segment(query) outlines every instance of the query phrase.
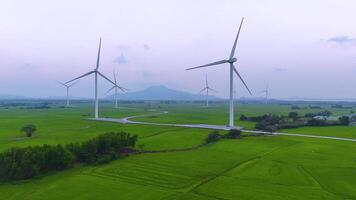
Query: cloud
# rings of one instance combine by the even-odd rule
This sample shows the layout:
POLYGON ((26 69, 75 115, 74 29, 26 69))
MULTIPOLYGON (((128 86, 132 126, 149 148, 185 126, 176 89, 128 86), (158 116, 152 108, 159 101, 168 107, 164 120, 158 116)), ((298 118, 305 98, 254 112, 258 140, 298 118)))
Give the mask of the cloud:
POLYGON ((148 44, 144 44, 143 46, 144 50, 148 51, 149 49, 150 51, 150 46, 148 44))
POLYGON ((335 36, 337 37, 329 38, 327 41, 327 42, 340 44, 341 45, 356 45, 356 38, 351 38, 347 36, 335 36))
POLYGON ((123 65, 128 63, 128 61, 124 55, 123 54, 122 52, 120 56, 119 55, 116 59, 115 58, 113 62, 119 64, 119 65, 123 65))

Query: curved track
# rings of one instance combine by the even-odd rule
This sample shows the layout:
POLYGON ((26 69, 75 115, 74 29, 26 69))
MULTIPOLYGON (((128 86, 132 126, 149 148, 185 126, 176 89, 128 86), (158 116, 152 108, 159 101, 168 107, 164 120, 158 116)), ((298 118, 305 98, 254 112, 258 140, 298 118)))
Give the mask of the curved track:
POLYGON ((356 139, 349 138, 345 138, 326 136, 311 135, 305 134, 296 134, 290 133, 272 132, 274 133, 255 130, 247 130, 242 128, 244 127, 231 127, 219 125, 196 124, 174 124, 160 123, 146 122, 132 121, 133 118, 141 117, 145 117, 159 115, 166 114, 170 113, 168 111, 164 111, 164 112, 152 114, 138 115, 134 116, 130 116, 123 118, 116 119, 114 118, 104 118, 92 119, 90 120, 100 121, 113 122, 125 124, 135 124, 146 125, 167 126, 177 127, 196 128, 208 129, 221 130, 225 130, 238 129, 243 131, 244 132, 249 133, 253 133, 271 135, 293 136, 298 137, 305 137, 312 138, 329 139, 334 140, 347 141, 356 142, 356 139))

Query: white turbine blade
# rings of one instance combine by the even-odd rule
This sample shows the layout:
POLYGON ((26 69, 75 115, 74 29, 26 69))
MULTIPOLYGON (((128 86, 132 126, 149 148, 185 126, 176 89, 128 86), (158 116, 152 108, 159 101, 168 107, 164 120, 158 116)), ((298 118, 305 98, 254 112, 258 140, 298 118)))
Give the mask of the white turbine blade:
POLYGON ((231 64, 234 71, 240 79, 250 94, 251 96, 252 94, 252 93, 245 82, 242 78, 240 74, 238 72, 233 64, 231 64))
POLYGON ((87 73, 78 77, 66 82, 65 84, 67 84, 71 82, 84 77, 93 73, 95 72, 93 71, 91 71, 87 73))
POLYGON ((218 93, 218 91, 210 87, 208 87, 208 89, 217 93, 218 93))
POLYGON ((57 80, 56 82, 66 87, 68 86, 62 82, 61 82, 57 80))
POLYGON ((99 46, 97 58, 96 69, 97 71, 99 67, 100 58, 101 44, 101 38, 100 36, 99 46))
POLYGON ((123 91, 124 93, 126 89, 127 92, 128 90, 129 92, 129 90, 118 85, 112 81, 100 72, 98 70, 98 74, 108 81, 114 85, 114 87, 116 87, 123 91))
POLYGON ((115 69, 113 73, 114 78, 114 82, 117 83, 116 74, 115 69))
POLYGON ((206 77, 206 87, 208 88, 209 87, 208 84, 207 73, 205 79, 206 77))
POLYGON ((230 59, 234 57, 235 52, 237 43, 241 29, 244 19, 245 18, 242 18, 238 31, 238 32, 235 39, 234 44, 231 51, 230 57, 229 57, 230 59))
POLYGON ((208 87, 206 87, 202 89, 199 93, 200 93, 208 89, 208 87))
POLYGON ((75 82, 68 86, 69 87, 71 87, 77 84, 78 83, 80 82, 78 81, 76 82, 75 82))
POLYGON ((115 88, 115 86, 111 87, 104 95, 106 95, 107 94, 115 88))
POLYGON ((190 70, 199 68, 206 67, 210 66, 217 65, 225 63, 229 63, 228 62, 227 60, 222 60, 220 61, 219 61, 211 63, 204 65, 203 65, 196 67, 186 69, 186 70, 190 70))
POLYGON ((126 92, 130 90, 129 89, 122 87, 117 85, 117 86, 122 92, 126 92))
POLYGON ((108 81, 109 82, 113 84, 115 86, 119 87, 119 86, 108 78, 98 71, 98 74, 108 81))

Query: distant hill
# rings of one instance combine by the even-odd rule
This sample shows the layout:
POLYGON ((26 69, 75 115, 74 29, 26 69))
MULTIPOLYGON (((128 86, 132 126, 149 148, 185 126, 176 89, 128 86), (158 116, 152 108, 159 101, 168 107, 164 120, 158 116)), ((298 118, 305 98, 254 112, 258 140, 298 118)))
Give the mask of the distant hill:
MULTIPOLYGON (((198 94, 194 94, 187 92, 170 89, 164 86, 160 85, 158 86, 152 86, 140 91, 123 93, 119 93, 118 95, 118 99, 123 100, 173 100, 177 101, 188 100, 192 101, 197 100, 205 100, 205 96, 203 95, 198 94)), ((213 96, 209 96, 210 101, 211 100, 223 100, 221 99, 213 96)), ((115 95, 111 95, 107 97, 105 98, 107 99, 113 99, 115 95)))
POLYGON ((6 94, 0 94, 0 100, 12 100, 27 99, 32 99, 29 97, 21 96, 6 94))

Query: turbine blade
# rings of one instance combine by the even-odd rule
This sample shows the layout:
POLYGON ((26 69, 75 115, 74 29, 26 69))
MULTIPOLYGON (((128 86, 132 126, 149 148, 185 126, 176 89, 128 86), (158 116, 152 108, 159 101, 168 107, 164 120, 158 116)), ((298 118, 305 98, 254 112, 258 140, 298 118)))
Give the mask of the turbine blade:
POLYGON ((250 94, 251 96, 252 94, 252 93, 245 82, 241 76, 238 72, 233 64, 231 64, 234 71, 240 79, 250 94))
POLYGON ((207 73, 205 79, 206 77, 206 87, 208 87, 208 84, 207 73))
POLYGON ((209 87, 208 89, 217 93, 218 93, 218 91, 214 89, 209 87))
POLYGON ((56 82, 66 87, 68 86, 62 82, 61 82, 57 80, 56 82))
POLYGON ((245 18, 242 18, 238 31, 238 32, 235 39, 234 44, 231 51, 230 57, 229 57, 230 59, 234 57, 235 52, 237 43, 241 29, 244 19, 245 18))
POLYGON ((113 73, 114 78, 114 82, 117 83, 116 74, 115 69, 113 73))
POLYGON ((119 86, 117 86, 120 90, 124 92, 128 92, 129 90, 129 89, 119 86))
POLYGON ((95 72, 93 71, 91 71, 87 73, 78 77, 66 82, 65 84, 67 84, 71 82, 84 77, 93 73, 95 72))
POLYGON ((97 73, 109 82, 113 84, 115 86, 119 87, 119 86, 108 78, 98 71, 97 73))
POLYGON ((186 70, 190 70, 199 68, 206 67, 210 66, 217 65, 225 63, 229 63, 228 62, 227 60, 223 60, 219 61, 211 63, 208 64, 195 67, 186 69, 186 70))
POLYGON ((200 93, 208 89, 207 87, 206 87, 202 89, 199 93, 200 93))
POLYGON ((99 66, 100 59, 101 45, 101 38, 100 36, 99 47, 97 57, 96 70, 98 70, 99 66))
POLYGON ((71 87, 77 84, 78 83, 80 82, 78 81, 76 82, 75 82, 68 86, 69 87, 71 87))
POLYGON ((106 95, 107 94, 115 88, 115 86, 111 87, 104 95, 106 95))

